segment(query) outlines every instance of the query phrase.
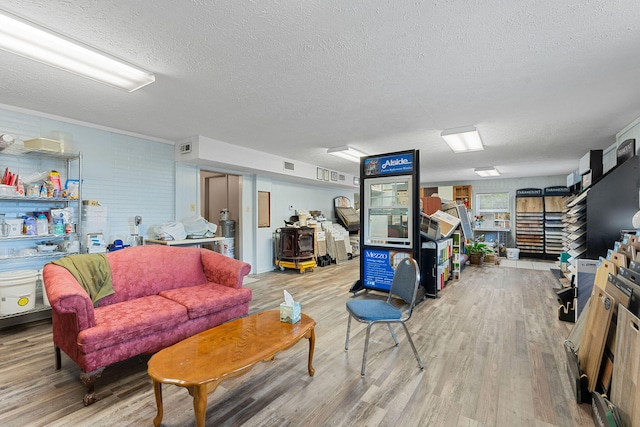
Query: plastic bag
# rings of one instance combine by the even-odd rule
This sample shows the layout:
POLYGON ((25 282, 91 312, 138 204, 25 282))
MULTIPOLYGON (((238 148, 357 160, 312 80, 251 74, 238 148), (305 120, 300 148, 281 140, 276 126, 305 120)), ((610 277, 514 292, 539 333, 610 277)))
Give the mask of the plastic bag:
POLYGON ((161 240, 184 240, 187 236, 184 226, 181 222, 174 222, 167 222, 157 226, 155 231, 158 239, 161 240))
POLYGON ((217 225, 209 222, 201 216, 191 216, 183 219, 182 222, 184 226, 187 236, 200 237, 212 237, 215 233, 217 229, 217 225))

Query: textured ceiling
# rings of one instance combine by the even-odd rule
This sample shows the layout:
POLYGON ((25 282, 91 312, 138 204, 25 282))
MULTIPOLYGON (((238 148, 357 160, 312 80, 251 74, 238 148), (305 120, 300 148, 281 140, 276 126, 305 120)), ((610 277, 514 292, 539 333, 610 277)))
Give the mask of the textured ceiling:
POLYGON ((156 73, 156 82, 131 94, 0 51, 0 103, 34 110, 173 141, 199 135, 356 175, 357 165, 326 155, 327 148, 347 144, 371 154, 418 148, 421 152, 422 182, 476 180, 473 167, 496 166, 506 178, 569 174, 587 150, 610 147, 616 133, 640 116, 640 3, 636 0, 541 0, 537 1, 365 0, 158 0, 147 2, 116 0, 0 1, 1 8, 156 73), (477 125, 487 147, 481 152, 454 155, 439 136, 442 129, 477 125))

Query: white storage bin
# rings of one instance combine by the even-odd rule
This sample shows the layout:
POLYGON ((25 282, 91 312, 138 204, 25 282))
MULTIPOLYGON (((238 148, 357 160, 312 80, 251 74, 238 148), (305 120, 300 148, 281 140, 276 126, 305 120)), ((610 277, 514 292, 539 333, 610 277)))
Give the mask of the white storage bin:
POLYGON ((45 289, 43 280, 42 271, 43 270, 39 270, 38 273, 38 280, 41 287, 43 299, 43 302, 45 306, 51 306, 45 289))
POLYGON ((0 315, 9 315, 24 312, 35 308, 36 290, 36 286, 38 279, 38 270, 18 270, 0 273, 0 315))
POLYGON ((517 260, 519 259, 519 255, 520 249, 514 248, 508 248, 506 249, 507 253, 507 259, 513 260, 517 260))
POLYGON ((10 230, 9 236, 17 236, 22 235, 23 231, 23 222, 24 222, 23 218, 5 218, 5 222, 10 225, 11 229, 10 230))
POLYGON ((104 206, 96 206, 86 205, 81 207, 81 214, 87 216, 104 216, 106 217, 108 213, 108 207, 104 206))
POLYGON ((46 138, 38 138, 24 141, 24 148, 40 151, 61 152, 62 150, 62 143, 59 141, 46 138))

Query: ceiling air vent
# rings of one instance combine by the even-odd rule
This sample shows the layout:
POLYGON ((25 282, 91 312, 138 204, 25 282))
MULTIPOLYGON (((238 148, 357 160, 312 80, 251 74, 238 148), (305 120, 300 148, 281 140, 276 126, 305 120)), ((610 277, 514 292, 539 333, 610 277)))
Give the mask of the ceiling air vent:
POLYGON ((191 143, 186 143, 181 145, 180 146, 180 153, 183 154, 190 153, 192 149, 191 143))
POLYGON ((285 161, 284 164, 284 169, 287 170, 294 171, 295 165, 294 167, 294 163, 289 162, 285 161))

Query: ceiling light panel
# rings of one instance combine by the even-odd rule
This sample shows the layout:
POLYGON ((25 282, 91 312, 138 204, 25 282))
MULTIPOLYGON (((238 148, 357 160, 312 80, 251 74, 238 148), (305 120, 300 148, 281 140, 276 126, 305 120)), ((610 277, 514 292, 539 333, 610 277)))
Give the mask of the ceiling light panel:
POLYGON ((356 163, 360 163, 360 158, 368 155, 360 151, 352 148, 348 146, 342 146, 340 147, 335 147, 327 149, 327 153, 356 163))
POLYGON ((466 127, 458 128, 442 131, 441 136, 449 146, 455 153, 459 153, 476 151, 480 151, 484 149, 483 144, 478 131, 475 126, 468 126, 466 127))
POLYGON ((482 177, 493 177, 500 176, 500 174, 498 170, 494 167, 482 167, 478 168, 475 168, 474 171, 477 174, 482 177))
POLYGON ((154 74, 138 68, 94 49, 57 34, 0 10, 0 49, 103 83, 132 92, 155 81, 154 74))

